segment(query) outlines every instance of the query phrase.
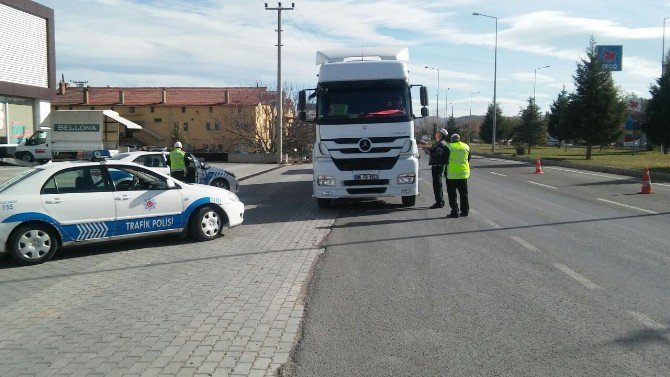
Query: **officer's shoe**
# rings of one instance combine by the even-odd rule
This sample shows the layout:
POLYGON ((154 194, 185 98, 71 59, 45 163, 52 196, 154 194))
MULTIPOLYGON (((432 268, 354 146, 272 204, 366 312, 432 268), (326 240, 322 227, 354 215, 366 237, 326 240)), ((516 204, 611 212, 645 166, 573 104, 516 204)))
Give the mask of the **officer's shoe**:
POLYGON ((442 208, 444 207, 444 203, 435 203, 429 208, 432 209, 442 208))
POLYGON ((451 213, 447 215, 447 218, 458 218, 459 216, 458 212, 454 211, 451 212, 451 213))
POLYGON ((463 212, 463 210, 460 214, 461 217, 468 217, 469 213, 468 211, 463 212))

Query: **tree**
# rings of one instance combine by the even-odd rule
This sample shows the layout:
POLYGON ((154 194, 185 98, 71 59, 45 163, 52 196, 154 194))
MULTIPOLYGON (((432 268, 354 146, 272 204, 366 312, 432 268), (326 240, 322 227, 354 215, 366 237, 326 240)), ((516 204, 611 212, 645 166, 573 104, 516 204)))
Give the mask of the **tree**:
POLYGON ((570 120, 570 95, 563 86, 563 88, 556 99, 550 106, 550 111, 546 114, 548 135, 550 135, 558 140, 558 148, 565 142, 571 140, 573 131, 571 127, 572 123, 570 120))
POLYGON ((177 142, 183 142, 185 141, 182 135, 181 136, 180 125, 177 121, 172 124, 170 135, 171 145, 173 145, 177 142))
POLYGON ((615 87, 611 72, 604 69, 597 51, 595 38, 592 36, 586 52, 587 56, 578 63, 576 73, 573 77, 576 89, 569 106, 575 129, 575 135, 585 142, 587 148, 585 159, 591 159, 593 146, 607 144, 618 139, 621 133, 620 129, 626 117, 626 105, 615 87))
POLYGON ((536 104, 534 98, 530 97, 528 101, 528 106, 520 111, 521 123, 516 128, 513 136, 515 145, 525 145, 528 150, 527 154, 531 154, 531 147, 539 145, 546 144, 547 136, 547 128, 544 121, 541 117, 539 108, 536 104))
MULTIPOLYGON (((480 128, 479 134, 481 139, 486 143, 492 143, 493 115, 494 107, 492 103, 488 105, 488 109, 482 124, 480 128)), ((500 140, 503 135, 505 127, 503 125, 504 119, 502 111, 500 105, 496 106, 496 112, 497 116, 496 123, 496 140, 500 140)))
POLYGON ((668 154, 668 147, 670 144, 670 69, 667 64, 670 64, 670 53, 665 57, 664 64, 664 68, 661 77, 656 80, 656 84, 650 88, 651 99, 648 101, 645 113, 645 120, 642 129, 653 142, 660 143, 664 154, 668 154))
POLYGON ((457 124, 457 122, 453 115, 452 115, 448 117, 446 128, 450 135, 455 134, 460 134, 461 132, 460 128, 457 124))

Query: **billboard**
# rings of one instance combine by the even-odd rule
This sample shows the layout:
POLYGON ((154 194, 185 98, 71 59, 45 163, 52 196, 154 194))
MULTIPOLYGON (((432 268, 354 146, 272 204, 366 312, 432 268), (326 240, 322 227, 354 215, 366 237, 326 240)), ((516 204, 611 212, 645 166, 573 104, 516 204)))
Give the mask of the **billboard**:
POLYGON ((622 71, 622 67, 623 45, 596 45, 598 55, 603 65, 603 69, 610 71, 622 71))

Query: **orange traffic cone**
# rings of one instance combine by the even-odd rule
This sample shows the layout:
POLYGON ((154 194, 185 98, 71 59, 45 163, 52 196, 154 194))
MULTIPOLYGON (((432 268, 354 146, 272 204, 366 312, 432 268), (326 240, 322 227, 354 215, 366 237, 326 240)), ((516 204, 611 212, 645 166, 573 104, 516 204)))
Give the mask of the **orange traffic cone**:
POLYGON ((536 167, 535 174, 543 174, 541 163, 541 159, 538 157, 536 160, 535 169, 536 167))
POLYGON ((641 194, 649 194, 653 193, 650 176, 649 169, 648 167, 645 167, 643 171, 643 178, 642 187, 640 193, 641 194))

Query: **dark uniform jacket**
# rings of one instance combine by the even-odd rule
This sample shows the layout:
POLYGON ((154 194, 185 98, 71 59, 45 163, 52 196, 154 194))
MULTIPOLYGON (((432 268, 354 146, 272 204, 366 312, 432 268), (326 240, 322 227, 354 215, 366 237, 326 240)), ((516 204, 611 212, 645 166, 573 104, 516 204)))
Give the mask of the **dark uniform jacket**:
POLYGON ((447 161, 448 152, 448 148, 445 141, 443 140, 437 142, 431 147, 429 155, 429 165, 438 166, 446 165, 447 161))

